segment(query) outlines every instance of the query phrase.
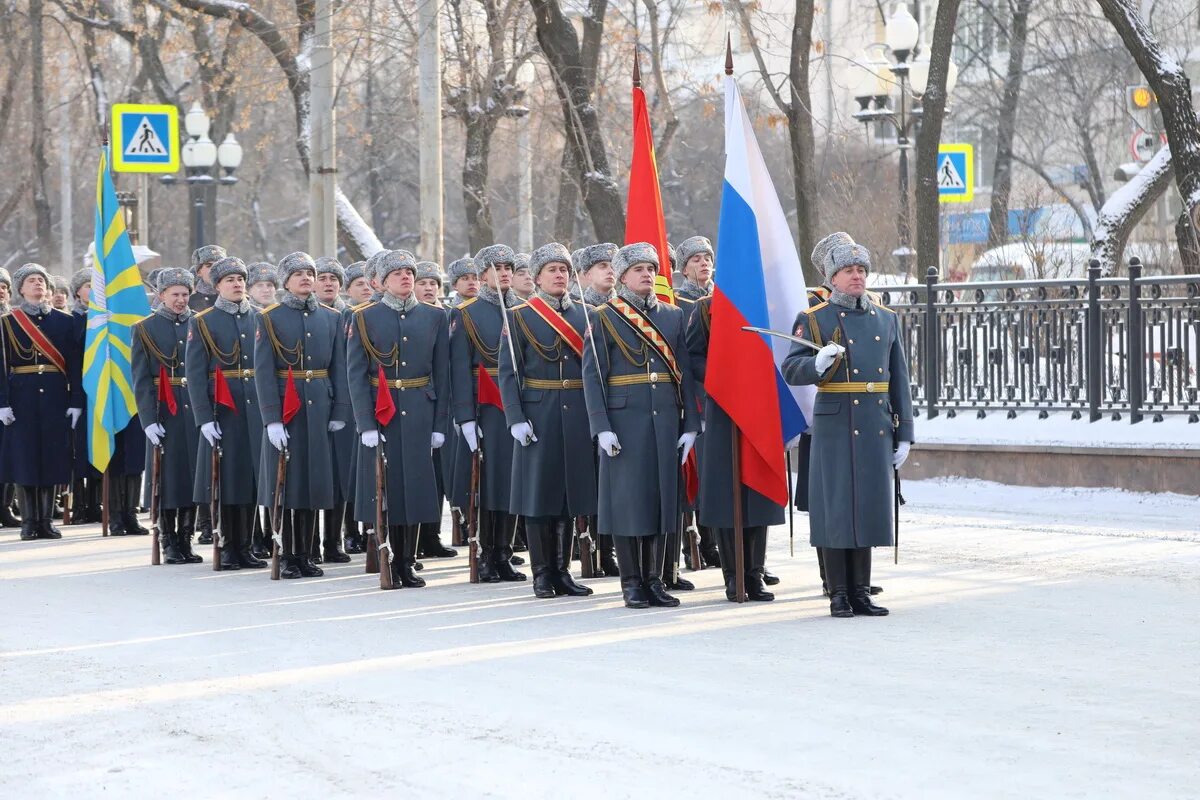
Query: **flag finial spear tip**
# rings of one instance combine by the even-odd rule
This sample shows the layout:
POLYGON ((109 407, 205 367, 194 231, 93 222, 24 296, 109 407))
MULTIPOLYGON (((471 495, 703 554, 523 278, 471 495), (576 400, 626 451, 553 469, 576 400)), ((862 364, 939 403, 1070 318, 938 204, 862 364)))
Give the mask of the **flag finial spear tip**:
POLYGON ((640 65, 640 58, 637 45, 635 43, 634 50, 634 61, 632 77, 632 83, 634 88, 640 88, 641 84, 640 65))
POLYGON ((725 68, 725 74, 729 76, 733 75, 733 61, 731 43, 731 34, 727 34, 725 68))

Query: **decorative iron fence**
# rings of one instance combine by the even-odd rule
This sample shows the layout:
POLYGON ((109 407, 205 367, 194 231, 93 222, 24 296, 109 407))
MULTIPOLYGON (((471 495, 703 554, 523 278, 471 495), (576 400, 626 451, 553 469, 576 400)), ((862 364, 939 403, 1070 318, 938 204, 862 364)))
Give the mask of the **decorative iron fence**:
POLYGON ((1200 419, 1200 275, 1142 277, 1142 264, 1135 257, 1128 263, 1128 278, 1101 278, 1099 263, 1093 260, 1086 279, 939 283, 936 269, 931 267, 924 283, 882 289, 883 302, 898 313, 910 368, 911 389, 916 406, 932 418, 944 409, 949 417, 960 411, 975 411, 981 419, 989 412, 1037 411, 1043 419, 1052 411, 1069 411, 1073 417, 1096 421, 1106 414, 1136 423, 1149 414, 1156 423, 1169 414, 1186 415, 1190 423, 1200 419))

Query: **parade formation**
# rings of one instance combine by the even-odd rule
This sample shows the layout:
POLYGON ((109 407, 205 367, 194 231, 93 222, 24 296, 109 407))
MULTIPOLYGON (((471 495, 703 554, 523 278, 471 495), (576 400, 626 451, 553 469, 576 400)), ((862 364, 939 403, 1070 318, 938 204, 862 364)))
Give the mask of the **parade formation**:
MULTIPOLYGON (((544 245, 525 255, 498 243, 442 268, 403 250, 384 250, 350 266, 297 251, 275 264, 245 262, 213 244, 195 250, 189 268, 161 268, 147 276, 154 311, 133 325, 131 359, 136 416, 115 438, 113 458, 103 476, 88 463, 81 374, 91 272, 83 269, 67 283, 75 313, 54 307, 55 280, 37 263, 0 275, 0 291, 13 297, 2 317, 4 369, 0 373, 0 524, 19 523, 21 540, 58 539, 57 502, 67 523, 104 521, 110 535, 154 535, 152 564, 197 564, 206 561, 192 543, 213 544, 213 570, 261 569, 279 580, 321 576, 320 563, 344 563, 360 553, 384 589, 424 587, 421 560, 459 555, 442 541, 443 508, 452 511, 454 544, 468 547, 471 582, 524 582, 524 548, 536 598, 593 594, 571 571, 578 558, 583 580, 618 576, 627 608, 678 607, 676 592, 692 589, 679 566, 721 568, 728 600, 773 601, 765 558, 768 529, 785 521, 785 508, 738 481, 730 416, 705 392, 715 254, 709 239, 695 235, 665 254, 684 277, 669 303, 655 290, 663 256, 650 244, 544 245), (142 506, 150 508, 150 530, 135 515, 142 506)), ((811 258, 825 278, 788 334, 798 338, 782 368, 788 384, 817 386, 812 420, 800 443, 800 470, 794 502, 806 511, 833 617, 887 615, 872 599, 871 549, 895 543, 894 477, 913 440, 912 407, 897 318, 865 289, 871 255, 843 232, 822 239, 811 258)))

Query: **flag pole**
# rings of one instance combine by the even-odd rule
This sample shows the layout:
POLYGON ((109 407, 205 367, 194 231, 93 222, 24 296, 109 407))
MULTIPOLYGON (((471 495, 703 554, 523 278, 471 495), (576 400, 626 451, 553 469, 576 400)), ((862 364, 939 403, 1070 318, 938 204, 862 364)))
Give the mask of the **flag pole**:
MULTIPOLYGON (((747 600, 746 593, 744 539, 740 459, 740 430, 731 418, 731 454, 733 501, 733 514, 735 561, 735 586, 736 602, 743 603, 747 600)), ((733 76, 733 63, 731 45, 731 35, 727 33, 727 41, 725 65, 725 75, 733 76)))

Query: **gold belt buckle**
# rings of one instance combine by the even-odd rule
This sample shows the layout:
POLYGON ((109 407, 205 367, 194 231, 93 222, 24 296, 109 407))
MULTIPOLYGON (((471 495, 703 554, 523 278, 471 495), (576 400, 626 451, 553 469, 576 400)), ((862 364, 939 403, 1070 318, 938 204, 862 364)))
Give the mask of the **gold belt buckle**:
POLYGON ((313 370, 309 369, 311 370, 306 370, 305 375, 306 382, 307 381, 311 381, 313 377, 313 370))
POLYGON ((873 393, 875 390, 875 382, 867 382, 865 386, 866 393, 873 393))
POLYGON ((565 389, 569 388, 570 382, 567 378, 562 380, 562 385, 564 389, 565 389))
POLYGON ((403 391, 405 387, 402 379, 397 378, 394 382, 394 388, 403 391))
POLYGON ((45 370, 45 365, 39 364, 38 367, 38 373, 39 375, 44 374, 45 370))
POLYGON ((651 372, 649 375, 650 383, 655 384, 658 380, 658 376, 657 372, 651 372))

